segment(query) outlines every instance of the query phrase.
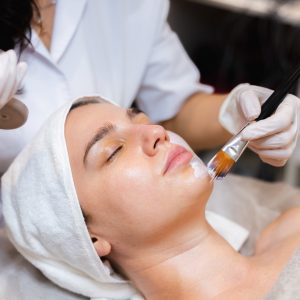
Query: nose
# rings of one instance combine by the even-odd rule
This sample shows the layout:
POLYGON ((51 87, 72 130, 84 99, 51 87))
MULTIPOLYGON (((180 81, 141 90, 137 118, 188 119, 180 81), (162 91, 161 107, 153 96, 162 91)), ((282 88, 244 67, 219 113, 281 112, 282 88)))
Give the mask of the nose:
POLYGON ((162 126, 158 125, 142 125, 140 128, 140 132, 142 139, 141 138, 142 146, 142 147, 145 153, 150 156, 154 156, 158 151, 159 150, 159 146, 163 144, 167 141, 169 141, 169 138, 166 130, 162 126))

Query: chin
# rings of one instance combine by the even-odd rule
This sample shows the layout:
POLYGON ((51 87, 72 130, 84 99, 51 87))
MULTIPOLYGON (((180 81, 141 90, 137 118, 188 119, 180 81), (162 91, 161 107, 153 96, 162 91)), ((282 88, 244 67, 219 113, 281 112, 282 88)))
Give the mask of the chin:
POLYGON ((202 178, 202 180, 197 182, 198 188, 198 190, 199 194, 204 195, 206 195, 208 198, 211 194, 213 189, 213 181, 212 181, 210 176, 208 174, 207 176, 202 178))
POLYGON ((188 186, 184 189, 187 197, 191 201, 199 204, 202 203, 206 203, 208 200, 212 192, 213 188, 213 181, 212 181, 210 176, 207 174, 208 175, 204 176, 200 179, 193 176, 190 181, 188 186))

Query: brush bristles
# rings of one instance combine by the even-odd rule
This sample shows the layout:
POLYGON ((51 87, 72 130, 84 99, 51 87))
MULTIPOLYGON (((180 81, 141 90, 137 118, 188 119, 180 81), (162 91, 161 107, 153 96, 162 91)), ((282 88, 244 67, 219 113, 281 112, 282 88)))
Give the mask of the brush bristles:
POLYGON ((213 180, 214 178, 221 179, 226 176, 234 164, 235 161, 226 153, 224 151, 220 150, 209 162, 207 166, 210 176, 211 176, 213 180))

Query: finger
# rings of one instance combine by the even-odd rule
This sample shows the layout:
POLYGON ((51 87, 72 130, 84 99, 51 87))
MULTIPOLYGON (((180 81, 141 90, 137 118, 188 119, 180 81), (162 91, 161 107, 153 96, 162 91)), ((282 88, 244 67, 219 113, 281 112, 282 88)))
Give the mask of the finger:
POLYGON ((251 124, 244 129, 242 133, 242 138, 246 140, 250 140, 257 139, 268 136, 287 130, 292 124, 296 120, 296 115, 294 105, 289 105, 286 103, 282 103, 274 114, 268 118, 251 124))
POLYGON ((7 83, 8 77, 9 58, 9 56, 7 52, 6 52, 2 54, 1 53, 0 71, 0 102, 2 99, 2 95, 4 91, 4 89, 7 83))
POLYGON ((251 87, 252 91, 256 94, 261 104, 263 104, 267 99, 273 92, 273 90, 260 86, 251 85, 251 87))
POLYGON ((17 64, 15 83, 11 90, 11 92, 9 98, 13 97, 16 93, 19 88, 20 88, 24 77, 27 69, 27 64, 25 62, 21 62, 17 64))
POLYGON ((8 50, 8 60, 7 77, 6 84, 4 87, 2 95, 2 101, 6 101, 10 98, 11 94, 11 90, 12 90, 15 84, 16 76, 16 71, 17 59, 16 55, 14 51, 10 50, 9 52, 8 50))
POLYGON ((247 120, 248 121, 252 121, 259 116, 259 115, 261 111, 261 106, 272 93, 273 91, 267 88, 262 87, 253 85, 252 85, 243 91, 241 91, 241 93, 239 97, 240 105, 241 112, 243 113, 247 120))
POLYGON ((271 160, 280 161, 284 161, 288 160, 291 156, 295 147, 294 143, 292 146, 285 148, 273 150, 264 150, 254 151, 256 150, 251 148, 251 150, 252 150, 259 155, 260 158, 264 161, 271 160))
POLYGON ((27 64, 24 62, 20 62, 17 66, 17 80, 16 80, 19 88, 19 86, 20 86, 25 76, 27 69, 27 64))
POLYGON ((10 89, 7 90, 8 94, 7 93, 7 98, 9 99, 14 96, 16 89, 17 79, 18 61, 17 56, 14 50, 11 50, 10 56, 11 60, 11 66, 13 66, 13 68, 11 70, 11 84, 10 89))
POLYGON ((294 122, 290 128, 286 131, 276 134, 275 135, 261 138, 260 139, 252 140, 249 144, 257 150, 272 149, 284 148, 290 145, 295 142, 296 142, 298 135, 298 126, 297 122, 294 122))
POLYGON ((288 160, 281 160, 271 159, 267 157, 266 158, 262 157, 259 158, 264 162, 269 164, 275 167, 282 167, 286 164, 288 160))
POLYGON ((20 62, 19 64, 18 62, 17 69, 17 74, 14 94, 21 85, 26 73, 27 69, 27 64, 24 62, 20 62))
POLYGON ((261 109, 261 105, 259 100, 256 94, 251 90, 246 90, 240 94, 238 102, 239 102, 240 109, 243 114, 248 122, 252 121, 258 117, 260 113, 261 109))

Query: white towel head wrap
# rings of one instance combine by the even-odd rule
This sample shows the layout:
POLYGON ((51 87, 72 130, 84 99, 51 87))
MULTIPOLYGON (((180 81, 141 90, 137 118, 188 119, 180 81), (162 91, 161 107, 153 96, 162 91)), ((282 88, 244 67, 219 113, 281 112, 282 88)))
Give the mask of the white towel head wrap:
POLYGON ((9 238, 18 250, 22 254, 46 276, 61 287, 94 299, 100 298, 119 299, 135 299, 136 291, 129 283, 113 273, 110 267, 102 262, 95 251, 85 224, 74 185, 65 141, 64 128, 66 117, 75 100, 65 105, 51 116, 31 143, 22 151, 2 178, 2 189, 3 211, 9 238))

